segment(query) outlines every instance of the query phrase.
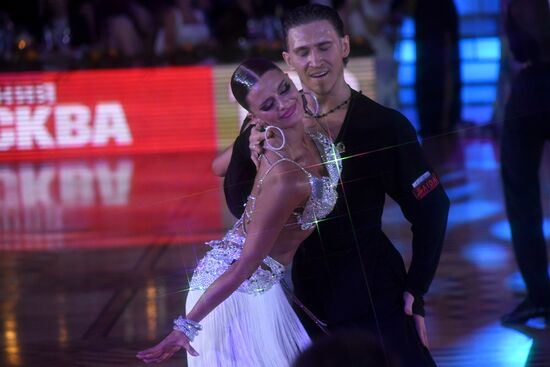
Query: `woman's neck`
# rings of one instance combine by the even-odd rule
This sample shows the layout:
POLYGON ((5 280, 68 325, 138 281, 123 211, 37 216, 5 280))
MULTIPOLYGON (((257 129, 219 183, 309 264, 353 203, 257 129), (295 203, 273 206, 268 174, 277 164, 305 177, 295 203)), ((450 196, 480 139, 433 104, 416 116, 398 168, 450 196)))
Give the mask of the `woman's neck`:
MULTIPOLYGON (((305 150, 307 145, 306 139, 308 138, 305 133, 305 129, 302 123, 299 123, 292 127, 286 128, 282 130, 284 134, 285 142, 284 150, 288 158, 295 160, 299 157, 303 156, 305 150)), ((272 144, 277 145, 283 142, 278 131, 273 131, 275 139, 278 139, 272 144)))
POLYGON ((292 152, 300 148, 303 142, 305 134, 304 126, 300 123, 292 127, 284 129, 283 131, 285 135, 286 140, 286 144, 292 152))

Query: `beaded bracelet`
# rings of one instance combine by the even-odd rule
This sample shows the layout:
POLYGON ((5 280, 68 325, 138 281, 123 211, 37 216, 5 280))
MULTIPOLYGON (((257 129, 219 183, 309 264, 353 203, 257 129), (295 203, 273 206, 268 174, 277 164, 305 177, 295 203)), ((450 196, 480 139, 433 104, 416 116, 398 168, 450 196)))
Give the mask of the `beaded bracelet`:
POLYGON ((174 325, 173 329, 184 333, 188 339, 192 342, 196 335, 197 336, 199 331, 202 330, 202 326, 198 323, 192 320, 186 319, 180 316, 174 320, 174 325))

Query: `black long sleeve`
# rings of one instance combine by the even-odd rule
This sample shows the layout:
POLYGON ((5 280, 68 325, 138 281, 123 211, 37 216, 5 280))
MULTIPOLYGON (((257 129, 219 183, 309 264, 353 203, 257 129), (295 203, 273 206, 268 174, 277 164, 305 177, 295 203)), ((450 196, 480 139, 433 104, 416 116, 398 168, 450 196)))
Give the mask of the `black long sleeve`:
MULTIPOLYGON (((339 198, 334 211, 324 220, 319 222, 317 230, 299 248, 293 263, 293 280, 297 296, 321 319, 332 325, 349 320, 358 319, 371 312, 371 297, 377 297, 386 292, 384 285, 378 281, 376 273, 383 267, 402 279, 403 289, 411 292, 417 300, 414 313, 423 314, 422 297, 428 290, 437 268, 442 249, 449 206, 449 200, 440 183, 436 184, 437 176, 428 163, 417 140, 415 130, 407 119, 398 112, 384 107, 355 91, 346 118, 336 142, 344 146, 341 184, 338 190, 339 198), (413 255, 409 271, 405 273, 402 257, 382 231, 382 216, 386 194, 390 195, 399 205, 406 219, 411 223, 413 255)), ((249 157, 248 140, 249 134, 245 131, 236 140, 232 157, 224 183, 227 203, 233 214, 239 216, 253 183, 255 168, 249 157)), ((401 294, 396 296, 398 300, 403 298, 401 294)))
POLYGON ((250 133, 252 126, 247 126, 247 119, 242 125, 247 127, 241 131, 241 132, 234 142, 232 155, 230 161, 224 180, 224 192, 227 204, 229 209, 234 216, 238 218, 242 215, 247 198, 252 189, 254 179, 256 172, 256 167, 250 158, 249 139, 250 133))
POLYGON ((412 239, 412 258, 407 277, 407 289, 416 297, 421 296, 427 292, 436 271, 439 261, 446 229, 450 202, 441 185, 438 177, 428 164, 421 147, 417 140, 416 133, 411 124, 399 113, 393 112, 394 117, 387 121, 393 124, 392 128, 395 138, 392 149, 393 171, 389 181, 388 193, 399 205, 406 219, 411 223, 412 239), (415 187, 412 186, 417 181, 415 187))

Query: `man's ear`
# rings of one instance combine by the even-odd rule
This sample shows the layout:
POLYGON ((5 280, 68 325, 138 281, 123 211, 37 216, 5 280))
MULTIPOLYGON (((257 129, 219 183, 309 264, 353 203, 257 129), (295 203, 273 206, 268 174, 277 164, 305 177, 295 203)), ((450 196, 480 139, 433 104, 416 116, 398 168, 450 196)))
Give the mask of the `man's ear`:
POLYGON ((291 56, 288 52, 284 51, 283 50, 282 55, 284 60, 288 66, 289 66, 290 70, 294 71, 295 69, 292 64, 291 61, 291 56))
POLYGON ((349 37, 350 36, 346 35, 342 38, 342 46, 343 58, 345 58, 349 56, 350 52, 350 44, 349 37))

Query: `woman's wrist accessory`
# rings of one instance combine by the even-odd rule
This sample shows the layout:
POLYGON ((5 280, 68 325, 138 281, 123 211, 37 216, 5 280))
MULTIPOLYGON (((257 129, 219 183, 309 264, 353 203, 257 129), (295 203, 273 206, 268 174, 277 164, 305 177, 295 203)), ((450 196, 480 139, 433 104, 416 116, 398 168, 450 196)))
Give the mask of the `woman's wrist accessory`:
POLYGON ((174 319, 174 324, 173 329, 181 332, 185 334, 188 339, 192 342, 195 337, 197 336, 199 331, 202 330, 202 326, 198 323, 192 320, 185 319, 181 316, 177 317, 179 318, 174 319))

